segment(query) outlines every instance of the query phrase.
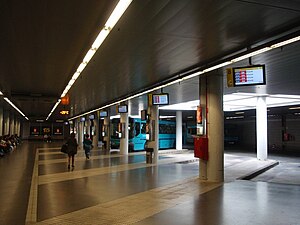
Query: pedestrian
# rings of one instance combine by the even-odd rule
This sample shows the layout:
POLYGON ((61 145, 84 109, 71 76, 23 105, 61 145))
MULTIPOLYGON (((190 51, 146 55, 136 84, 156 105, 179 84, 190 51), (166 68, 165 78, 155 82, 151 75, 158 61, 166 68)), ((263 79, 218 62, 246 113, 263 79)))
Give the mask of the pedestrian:
POLYGON ((89 137, 89 134, 85 134, 85 137, 83 143, 83 147, 85 151, 86 159, 89 159, 90 157, 90 152, 93 146, 92 145, 92 141, 89 137))
POLYGON ((78 144, 76 139, 75 137, 75 133, 71 133, 70 136, 67 141, 68 151, 67 149, 68 159, 68 168, 70 168, 70 162, 72 162, 72 167, 74 167, 74 157, 77 153, 77 148, 78 144))

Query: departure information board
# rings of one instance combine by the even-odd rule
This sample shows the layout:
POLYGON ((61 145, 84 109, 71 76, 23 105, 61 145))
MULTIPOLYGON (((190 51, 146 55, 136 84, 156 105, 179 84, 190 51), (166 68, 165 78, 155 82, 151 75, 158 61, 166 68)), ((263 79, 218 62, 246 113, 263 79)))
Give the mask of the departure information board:
POLYGON ((253 66, 243 67, 233 68, 233 74, 234 82, 234 86, 240 86, 259 85, 264 85, 266 84, 265 67, 264 65, 255 65, 257 66, 253 66))
POLYGON ((152 97, 152 104, 155 105, 168 105, 169 103, 169 94, 167 93, 161 93, 159 94, 153 94, 152 97))

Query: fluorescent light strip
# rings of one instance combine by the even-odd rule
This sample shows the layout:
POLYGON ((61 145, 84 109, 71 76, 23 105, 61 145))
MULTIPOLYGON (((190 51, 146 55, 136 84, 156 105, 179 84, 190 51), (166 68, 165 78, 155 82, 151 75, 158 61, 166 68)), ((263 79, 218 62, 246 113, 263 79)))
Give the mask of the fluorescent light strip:
POLYGON ((105 25, 105 27, 106 27, 110 30, 112 29, 121 17, 128 7, 131 4, 132 0, 121 0, 117 5, 107 21, 105 25))
POLYGON ((68 84, 61 95, 61 97, 63 97, 67 94, 70 89, 87 65, 94 55, 106 38, 115 25, 119 20, 133 0, 120 0, 110 16, 109 17, 104 26, 98 35, 91 47, 86 54, 82 62, 77 69, 72 78, 73 81, 68 84))
POLYGON ((288 109, 290 110, 300 110, 300 107, 292 107, 290 108, 288 109))
POLYGON ((254 56, 268 51, 274 49, 270 47, 265 47, 265 48, 249 53, 234 59, 230 61, 230 64, 233 63, 249 58, 254 56))
POLYGON ((61 101, 61 99, 59 99, 54 106, 46 119, 47 120, 48 120, 57 107, 61 101))
POLYGON ((231 64, 233 63, 228 61, 223 63, 222 63, 215 66, 213 66, 202 71, 202 73, 206 73, 217 69, 220 68, 221 68, 230 64, 231 64))
POLYGON ((83 60, 83 63, 87 63, 86 64, 91 60, 94 55, 96 51, 96 49, 90 49, 87 53, 83 60))
POLYGON ((0 90, 0 95, 4 95, 3 94, 0 90))
POLYGON ((4 100, 7 102, 15 109, 27 120, 29 120, 23 112, 17 107, 6 97, 4 97, 4 100))
POLYGON ((295 42, 300 40, 300 36, 297 36, 297 37, 289 39, 290 40, 283 41, 279 43, 272 45, 271 48, 276 48, 281 47, 288 44, 295 42))
POLYGON ((137 94, 134 95, 110 104, 104 106, 85 113, 71 118, 68 120, 72 120, 88 114, 94 112, 107 108, 111 106, 116 105, 129 100, 160 89, 180 82, 200 75, 208 72, 237 62, 253 56, 257 55, 282 46, 293 43, 300 40, 300 36, 298 36, 291 39, 284 41, 278 43, 270 46, 271 47, 265 47, 261 49, 255 51, 236 58, 219 64, 205 69, 201 71, 196 72, 185 77, 181 78, 178 79, 168 83, 137 94))
POLYGON ((232 116, 230 117, 226 117, 226 120, 238 119, 242 119, 245 117, 243 116, 232 116))
MULTIPOLYGON (((82 63, 79 66, 61 95, 61 98, 65 96, 71 88, 84 69, 106 38, 115 25, 119 20, 133 0, 120 0, 110 16, 106 22, 104 27, 100 32, 89 50, 83 59, 82 63)), ((49 114, 46 120, 48 120, 52 113, 60 102, 60 101, 55 104, 52 110, 49 114)))

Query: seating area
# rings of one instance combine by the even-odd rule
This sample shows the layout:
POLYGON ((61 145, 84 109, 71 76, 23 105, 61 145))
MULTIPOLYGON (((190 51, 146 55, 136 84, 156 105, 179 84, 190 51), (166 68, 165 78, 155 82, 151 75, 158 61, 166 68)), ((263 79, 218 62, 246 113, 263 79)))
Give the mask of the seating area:
POLYGON ((19 136, 15 134, 13 135, 8 135, 0 136, 0 157, 4 157, 7 153, 8 154, 16 148, 21 142, 21 140, 19 136))

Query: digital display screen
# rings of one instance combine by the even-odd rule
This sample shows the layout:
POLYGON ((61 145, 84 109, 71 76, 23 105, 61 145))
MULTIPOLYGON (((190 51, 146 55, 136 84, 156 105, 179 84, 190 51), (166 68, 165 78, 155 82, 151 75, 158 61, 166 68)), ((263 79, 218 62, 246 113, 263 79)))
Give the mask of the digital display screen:
POLYGON ((46 127, 42 127, 42 130, 43 134, 51 134, 51 127, 45 126, 46 127))
POLYGON ((161 93, 159 94, 153 94, 152 97, 152 104, 155 105, 168 105, 169 103, 169 94, 167 93, 161 93))
POLYGON ((54 127, 53 128, 53 134, 56 135, 62 135, 63 133, 63 128, 61 127, 56 126, 54 127))
POLYGON ((233 74, 234 82, 234 86, 240 86, 259 85, 264 85, 266 84, 265 67, 264 65, 253 65, 253 66, 233 68, 233 74))
POLYGON ((30 129, 30 134, 33 135, 39 135, 40 133, 40 127, 38 126, 31 126, 30 129))
POLYGON ((100 111, 100 117, 107 117, 108 116, 108 112, 106 111, 100 111))
POLYGON ((96 115, 93 114, 89 115, 89 119, 92 120, 96 119, 95 118, 95 116, 96 115))
POLYGON ((81 117, 80 120, 81 122, 85 122, 86 118, 85 120, 85 117, 81 117))
POLYGON ((126 105, 119 105, 118 108, 118 113, 127 113, 128 111, 128 106, 126 105))

